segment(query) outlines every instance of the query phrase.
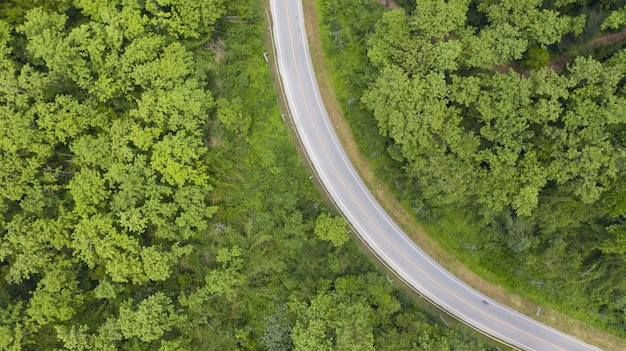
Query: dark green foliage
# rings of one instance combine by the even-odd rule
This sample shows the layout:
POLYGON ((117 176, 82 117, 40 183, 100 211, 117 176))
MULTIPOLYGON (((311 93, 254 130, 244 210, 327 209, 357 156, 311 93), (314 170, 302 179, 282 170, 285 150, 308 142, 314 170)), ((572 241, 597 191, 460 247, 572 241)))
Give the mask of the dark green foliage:
POLYGON ((416 5, 417 0, 396 0, 395 2, 403 8, 407 10, 407 12, 412 12, 413 8, 414 10, 416 5))
POLYGON ((521 65, 522 68, 536 70, 546 67, 550 59, 550 53, 546 48, 540 47, 535 46, 528 49, 523 58, 521 65))

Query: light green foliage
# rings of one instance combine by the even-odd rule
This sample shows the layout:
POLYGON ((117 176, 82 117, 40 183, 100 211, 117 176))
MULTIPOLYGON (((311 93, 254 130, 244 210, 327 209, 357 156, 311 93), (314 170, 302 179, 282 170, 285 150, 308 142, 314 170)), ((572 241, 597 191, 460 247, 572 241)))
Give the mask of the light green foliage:
POLYGON ((478 36, 470 36, 460 40, 464 41, 469 50, 467 59, 467 63, 470 67, 489 68, 495 65, 503 64, 513 59, 520 59, 528 44, 528 40, 523 37, 519 30, 507 23, 499 23, 497 24, 483 28, 478 36))
POLYGON ((447 37, 451 31, 455 30, 463 23, 465 2, 451 2, 447 4, 441 1, 423 2, 423 5, 430 9, 419 17, 410 17, 402 10, 387 11, 376 25, 377 30, 369 37, 368 42, 370 49, 367 54, 373 64, 380 67, 395 65, 403 68, 407 73, 412 74, 417 72, 425 73, 431 70, 443 71, 455 69, 457 64, 456 60, 461 55, 462 49, 461 43, 457 41, 448 41, 447 37), (442 10, 442 6, 451 10, 444 12, 451 14, 443 23, 431 22, 434 17, 428 15, 428 13, 442 10))
POLYGON ((410 33, 410 28, 407 22, 407 17, 403 10, 386 12, 377 24, 377 31, 369 38, 369 45, 372 49, 368 51, 368 56, 373 64, 381 67, 393 65, 402 65, 406 70, 411 72, 419 70, 419 55, 423 51, 417 41, 412 40, 410 33))
POLYGON ((54 253, 68 244, 67 219, 61 213, 58 219, 34 219, 29 216, 18 214, 8 223, 0 245, 4 250, 4 260, 10 259, 12 263, 8 268, 4 277, 8 282, 19 283, 26 279, 30 279, 33 274, 43 273, 54 260, 54 253))
POLYGON ((167 279, 171 274, 170 270, 176 263, 183 254, 189 254, 192 250, 185 250, 181 252, 177 250, 167 251, 163 251, 160 247, 152 246, 147 247, 143 247, 139 255, 143 266, 143 270, 147 278, 152 281, 162 281, 167 279))
POLYGON ((111 26, 111 31, 119 28, 124 35, 132 39, 141 35, 147 30, 165 33, 175 38, 191 38, 195 39, 210 33, 217 19, 224 15, 225 9, 223 0, 202 0, 193 2, 178 0, 161 0, 145 2, 134 0, 125 1, 117 0, 104 1, 88 0, 74 0, 75 5, 80 8, 84 14, 96 18, 101 17, 103 21, 111 26))
POLYGON ((465 134, 460 125, 461 120, 456 109, 447 107, 445 96, 449 95, 443 76, 432 73, 422 79, 411 79, 398 68, 392 66, 384 69, 372 89, 364 94, 362 101, 373 110, 382 132, 397 139, 404 157, 415 162, 411 166, 411 172, 422 172, 426 169, 434 172, 437 176, 423 180, 432 184, 426 190, 433 196, 452 203, 460 200, 458 196, 462 194, 460 190, 475 184, 475 178, 479 174, 473 174, 468 167, 468 158, 475 154, 478 144, 474 136, 465 134), (448 147, 453 152, 446 152, 436 140, 448 147), (410 118, 406 118, 402 111, 410 111, 410 118), (431 168, 426 165, 437 165, 431 168))
POLYGON ((311 306, 306 307, 304 314, 305 321, 304 324, 297 323, 292 332, 292 339, 296 350, 309 350, 314 349, 319 350, 328 351, 333 349, 332 338, 328 333, 334 331, 330 325, 335 315, 330 297, 326 295, 321 295, 311 302, 311 306))
POLYGON ((87 333, 89 329, 87 325, 81 325, 77 326, 73 326, 69 327, 57 326, 56 328, 57 336, 63 343, 63 345, 66 349, 74 351, 85 351, 91 349, 90 341, 87 333))
POLYGON ((32 112, 37 114, 37 124, 41 130, 45 132, 47 140, 63 143, 68 143, 78 136, 83 134, 90 128, 103 128, 106 124, 106 115, 96 110, 94 105, 90 102, 80 103, 70 96, 66 95, 56 95, 54 102, 46 103, 41 102, 34 105, 32 112))
MULTIPOLYGON (((22 301, 18 301, 0 309, 0 346, 4 350, 18 351, 22 349, 23 341, 25 333, 36 332, 38 328, 34 325, 33 321, 24 317, 24 307, 22 301)), ((1 298, 6 299, 6 291, 1 298)))
POLYGON ((179 236, 185 239, 192 238, 197 231, 205 231, 208 227, 207 218, 211 218, 218 208, 217 206, 206 206, 205 204, 210 188, 195 186, 197 187, 188 186, 177 191, 174 195, 174 203, 179 209, 179 216, 173 220, 178 228, 179 236))
POLYGON ((31 114, 15 111, 12 106, 3 105, 0 109, 0 144, 3 151, 0 155, 3 166, 0 172, 1 189, 0 194, 7 200, 16 201, 28 194, 34 194, 40 192, 45 184, 49 184, 50 177, 44 177, 37 179, 46 162, 53 152, 53 146, 45 140, 42 131, 33 130, 29 128, 35 117, 31 114))
MULTIPOLYGON (((293 349, 368 350, 387 350, 438 347, 442 345, 457 345, 470 344, 471 340, 461 341, 458 335, 452 335, 444 332, 444 337, 436 328, 432 328, 418 318, 405 313, 406 309, 412 306, 402 306, 392 292, 393 288, 384 277, 374 274, 362 274, 360 275, 346 275, 336 279, 329 288, 321 291, 309 301, 299 301, 292 297, 289 303, 290 310, 296 315, 296 322, 292 330, 293 349), (394 325, 391 329, 386 328, 390 325, 394 325)), ((478 344, 473 344, 473 349, 480 350, 484 348, 478 344)))
POLYGON ((2 326, 0 328, 0 348, 5 349, 9 349, 10 346, 13 341, 13 336, 11 335, 11 331, 8 327, 2 326))
POLYGON ((73 265, 68 260, 54 263, 47 267, 47 271, 43 278, 37 283, 37 289, 33 292, 27 308, 25 312, 40 325, 45 325, 49 323, 58 321, 63 322, 70 320, 76 312, 76 307, 80 306, 83 301, 83 297, 79 290, 73 265))
MULTIPOLYGON (((611 69, 611 80, 602 73, 601 63, 590 60, 578 60, 571 66, 569 80, 561 80, 562 88, 568 91, 546 99, 547 91, 534 94, 534 84, 545 84, 540 80, 527 79, 513 73, 484 75, 447 81, 445 77, 416 69, 409 63, 424 54, 409 51, 412 46, 396 48, 401 53, 389 55, 393 50, 382 40, 394 27, 391 42, 408 42, 423 48, 432 44, 432 39, 422 37, 423 31, 409 31, 407 16, 400 11, 391 11, 379 21, 381 38, 369 40, 369 56, 373 64, 382 66, 376 81, 361 99, 373 111, 383 135, 390 135, 402 149, 402 155, 409 163, 406 169, 419 179, 425 199, 435 199, 439 204, 469 203, 469 199, 463 199, 463 194, 470 194, 474 201, 497 213, 510 206, 521 215, 530 215, 538 203, 541 189, 552 180, 570 187, 572 193, 587 203, 598 199, 604 188, 592 184, 591 178, 607 185, 616 174, 615 146, 610 146, 606 132, 601 130, 602 120, 588 120, 584 116, 598 115, 603 107, 590 99, 598 98, 601 90, 604 96, 616 94, 615 80, 625 73, 611 69), (584 130, 571 124, 581 119, 586 120, 584 130), (564 96, 569 98, 565 103, 555 100, 564 96), (579 88, 581 79, 591 83, 579 88), (558 127, 560 121, 564 124, 562 129, 558 127), (402 55, 410 56, 405 62, 402 55), (548 127, 548 122, 557 124, 548 127)), ((461 37, 471 54, 465 59, 468 66, 487 68, 521 57, 530 40, 545 45, 553 43, 566 32, 568 19, 539 8, 540 2, 501 1, 479 5, 478 9, 485 12, 491 23, 481 29, 477 35, 461 37), (542 34, 532 28, 538 21, 527 13, 536 13, 541 19, 541 27, 550 27, 557 32, 542 34), (562 28, 544 25, 554 21, 565 23, 562 28)), ((533 66, 546 65, 545 53, 541 63, 534 57, 533 66)), ((463 22, 447 27, 453 34, 463 22)), ((529 55, 537 56, 531 48, 529 55)))
POLYGON ((617 29, 625 25, 626 25, 626 6, 622 8, 614 11, 604 20, 601 26, 601 30, 613 29, 617 29))
POLYGON ((98 207, 101 207, 105 204, 109 194, 106 188, 105 181, 97 170, 90 169, 84 169, 73 176, 68 186, 76 207, 74 211, 81 216, 87 216, 95 213, 98 211, 98 207))
POLYGON ((310 305, 305 308, 292 331, 292 338, 295 350, 374 350, 373 344, 374 338, 369 316, 374 311, 362 301, 350 301, 348 296, 340 292, 327 294, 322 292, 311 301, 310 305))
POLYGON ((120 307, 117 325, 122 334, 126 338, 136 338, 144 342, 148 342, 159 339, 164 333, 178 326, 182 326, 185 321, 185 317, 176 313, 170 299, 162 293, 157 293, 138 303, 136 308, 133 307, 134 303, 131 301, 124 302, 120 307))
POLYGON ((214 296, 224 297, 227 300, 232 300, 237 294, 238 289, 240 289, 244 282, 244 276, 241 271, 243 264, 243 260, 241 257, 241 249, 236 246, 232 248, 224 248, 219 251, 216 261, 222 266, 208 273, 205 278, 206 285, 196 291, 188 297, 181 297, 181 304, 188 307, 196 318, 204 318, 203 313, 208 313, 211 309, 211 302, 214 296))
POLYGON ((186 184, 192 184, 198 186, 207 186, 207 177, 204 171, 205 169, 198 160, 204 151, 201 147, 201 144, 197 137, 182 135, 178 133, 174 135, 170 134, 164 136, 163 139, 155 144, 151 160, 151 168, 162 175, 162 180, 172 186, 183 186, 186 184))
POLYGON ((542 45, 549 45, 558 42, 564 34, 571 32, 580 33, 582 29, 580 20, 567 16, 560 15, 557 11, 542 8, 542 0, 527 0, 523 1, 505 0, 498 1, 488 1, 482 2, 477 6, 478 10, 484 12, 491 23, 496 25, 507 23, 513 27, 526 39, 542 45))
POLYGON ((241 257, 241 249, 236 246, 232 248, 224 248, 220 250, 216 259, 217 262, 222 265, 222 271, 213 271, 206 277, 207 287, 212 293, 223 295, 231 299, 235 293, 236 294, 237 287, 243 283, 243 277, 240 271, 242 268, 243 259, 241 257))
POLYGON ((188 340, 181 338, 180 339, 172 340, 166 340, 161 342, 161 347, 160 345, 159 351, 189 351, 193 350, 189 345, 189 344, 188 340))
POLYGON ((154 1, 146 2, 146 9, 152 16, 151 23, 156 26, 166 28, 171 35, 184 38, 197 38, 202 34, 209 32, 208 30, 214 25, 215 21, 224 14, 224 0, 202 0, 196 1, 174 0, 158 0, 154 1))
POLYGON ((329 213, 324 213, 317 217, 314 231, 316 236, 323 240, 331 242, 335 247, 340 247, 349 241, 349 237, 346 233, 346 220, 342 217, 332 217, 329 213))
MULTIPOLYGON (((196 79, 194 57, 188 45, 172 38, 200 37, 224 11, 220 1, 161 4, 151 12, 141 2, 129 1, 75 1, 82 13, 68 11, 70 3, 27 7, 22 23, 13 28, 0 20, 0 144, 1 154, 0 181, 1 219, 0 254, 3 281, 32 286, 0 303, 0 308, 23 299, 27 316, 38 326, 66 324, 70 329, 59 329, 60 339, 71 349, 105 349, 125 335, 151 341, 161 337, 160 326, 169 331, 171 323, 159 313, 151 315, 148 310, 158 308, 152 299, 136 308, 128 301, 125 308, 154 319, 154 326, 139 325, 142 335, 132 335, 130 321, 122 332, 104 323, 111 311, 98 307, 100 302, 108 301, 115 305, 149 282, 164 282, 170 279, 181 259, 194 250, 187 242, 208 228, 207 221, 218 208, 208 205, 209 181, 201 130, 213 106, 213 100, 196 79), (71 322, 79 318, 83 303, 96 313, 75 326, 71 322), (101 280, 92 294, 86 292, 92 281, 101 280), (11 40, 13 33, 23 39, 11 40), (10 55, 19 51, 20 57, 10 55)), ((34 330, 25 337, 25 342, 39 346, 41 336, 34 330)), ((7 343, 23 341, 8 339, 7 343)))
POLYGON ((115 290, 115 286, 110 281, 103 279, 104 280, 100 280, 99 284, 93 289, 93 292, 96 298, 100 299, 107 298, 113 299, 116 297, 117 293, 115 290))
POLYGON ((416 7, 413 15, 410 20, 410 25, 414 31, 425 38, 432 38, 438 41, 444 40, 451 32, 464 25, 466 20, 466 14, 471 1, 467 0, 453 0, 449 1, 439 0, 429 0, 427 1, 420 1, 416 3, 416 7))
POLYGON ((477 33, 473 34, 474 28, 460 33, 459 40, 464 43, 467 49, 466 63, 470 66, 488 69, 495 65, 502 65, 511 60, 519 60, 529 45, 539 45, 543 47, 559 42, 564 35, 568 33, 580 34, 584 28, 585 20, 584 16, 570 17, 553 10, 541 8, 542 1, 533 0, 519 1, 501 0, 503 1, 487 1, 478 3, 477 9, 485 14, 488 20, 487 25, 481 27, 477 33))
POLYGON ((241 136, 246 137, 251 126, 252 122, 252 118, 248 115, 244 115, 241 99, 238 97, 231 101, 222 98, 217 101, 217 117, 225 126, 227 130, 234 132, 241 136))
POLYGON ((138 240, 134 236, 129 236, 117 230, 113 225, 113 219, 109 216, 98 215, 87 218, 85 218, 78 222, 70 246, 75 250, 74 255, 90 267, 103 266, 105 270, 112 280, 116 282, 125 282, 131 279, 137 282, 143 282, 146 278, 142 271, 139 259, 140 247, 138 240))
MULTIPOLYGON (((127 341, 136 347, 145 348, 162 338, 164 334, 185 326, 186 320, 185 316, 178 313, 167 296, 160 292, 150 296, 136 304, 130 299, 122 303, 119 309, 117 318, 109 318, 94 334, 87 325, 74 325, 70 326, 62 325, 56 327, 57 335, 66 349, 78 351, 85 350, 116 350, 116 345, 127 341)), ((177 345, 182 347, 186 344, 184 340, 165 341, 160 344, 165 347, 177 345)))

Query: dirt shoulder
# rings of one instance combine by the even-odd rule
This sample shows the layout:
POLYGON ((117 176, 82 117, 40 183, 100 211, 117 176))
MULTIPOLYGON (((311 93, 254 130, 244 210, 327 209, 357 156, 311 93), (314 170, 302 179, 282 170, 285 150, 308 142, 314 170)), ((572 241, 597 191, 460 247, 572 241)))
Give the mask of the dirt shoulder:
MULTIPOLYGON (((414 218, 399 202, 393 195, 388 184, 384 184, 377 178, 366 156, 361 154, 353 137, 350 127, 343 117, 341 107, 331 84, 332 78, 326 64, 320 37, 317 14, 315 8, 315 0, 303 0, 306 28, 312 59, 320 90, 326 107, 333 124, 339 127, 336 130, 345 150, 356 169, 374 195, 385 209, 415 242, 447 269, 478 290, 494 299, 546 324, 554 327, 589 343, 610 351, 626 350, 626 341, 605 332, 593 328, 577 320, 568 317, 547 307, 537 305, 483 279, 472 272, 451 254, 439 246, 437 242, 427 234, 424 229, 417 224, 414 218), (539 316, 535 315, 540 308, 539 316)), ((386 0, 380 0, 381 4, 386 4, 386 0)))

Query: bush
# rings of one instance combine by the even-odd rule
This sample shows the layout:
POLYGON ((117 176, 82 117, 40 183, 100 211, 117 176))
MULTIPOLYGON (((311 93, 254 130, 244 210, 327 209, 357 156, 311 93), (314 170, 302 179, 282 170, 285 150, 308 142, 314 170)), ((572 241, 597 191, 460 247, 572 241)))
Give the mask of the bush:
POLYGON ((521 66, 522 68, 527 69, 539 70, 540 69, 546 67, 550 59, 550 52, 545 48, 536 46, 528 49, 524 56, 521 66))

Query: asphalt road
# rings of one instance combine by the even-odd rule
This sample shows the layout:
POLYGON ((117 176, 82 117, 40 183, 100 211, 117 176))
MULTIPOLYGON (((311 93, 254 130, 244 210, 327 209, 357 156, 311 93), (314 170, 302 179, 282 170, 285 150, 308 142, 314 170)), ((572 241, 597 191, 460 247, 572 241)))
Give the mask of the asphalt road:
POLYGON ((524 350, 552 350, 567 351, 600 350, 574 338, 542 324, 492 300, 473 289, 440 266, 411 241, 382 208, 367 189, 348 159, 338 139, 322 102, 310 59, 303 18, 301 0, 270 0, 273 20, 273 32, 279 69, 288 103, 297 132, 322 184, 360 237, 379 258, 403 280, 425 298, 470 326, 489 336, 508 344, 524 350))

